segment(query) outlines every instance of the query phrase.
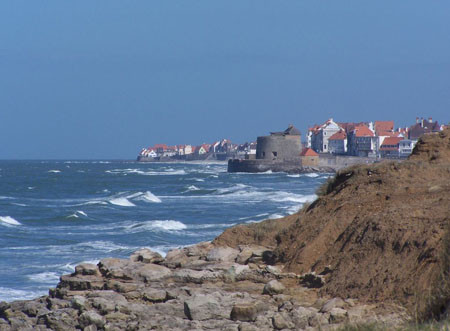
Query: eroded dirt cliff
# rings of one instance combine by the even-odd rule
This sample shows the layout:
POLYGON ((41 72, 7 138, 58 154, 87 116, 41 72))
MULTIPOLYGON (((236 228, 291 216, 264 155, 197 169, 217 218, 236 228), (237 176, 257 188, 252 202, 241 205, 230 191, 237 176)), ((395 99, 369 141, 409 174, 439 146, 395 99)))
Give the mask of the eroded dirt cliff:
POLYGON ((249 226, 238 226, 227 230, 213 242, 217 245, 228 245, 233 247, 242 243, 271 245, 275 247, 274 263, 284 263, 286 271, 299 273, 313 272, 324 275, 325 284, 320 291, 333 296, 350 297, 368 301, 395 300, 414 310, 420 298, 428 295, 448 265, 448 255, 443 254, 446 243, 444 237, 449 230, 450 214, 450 129, 437 134, 423 136, 408 160, 401 162, 383 162, 368 166, 357 166, 342 170, 322 188, 318 199, 294 215, 249 226))

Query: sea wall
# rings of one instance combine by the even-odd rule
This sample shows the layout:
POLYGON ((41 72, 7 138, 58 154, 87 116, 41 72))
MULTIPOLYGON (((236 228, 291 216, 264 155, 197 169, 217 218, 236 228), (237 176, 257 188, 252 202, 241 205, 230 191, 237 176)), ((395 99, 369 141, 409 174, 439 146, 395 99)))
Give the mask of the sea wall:
POLYGON ((300 160, 284 160, 286 161, 272 160, 259 159, 249 160, 233 159, 228 161, 228 172, 242 172, 257 173, 270 171, 275 172, 299 173, 318 172, 334 172, 333 168, 329 167, 306 167, 302 166, 300 160))

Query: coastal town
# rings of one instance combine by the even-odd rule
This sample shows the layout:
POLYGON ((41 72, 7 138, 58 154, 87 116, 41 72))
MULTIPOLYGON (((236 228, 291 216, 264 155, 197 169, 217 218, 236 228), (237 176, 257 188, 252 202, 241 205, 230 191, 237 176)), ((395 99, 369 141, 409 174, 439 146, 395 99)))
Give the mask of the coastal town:
MULTIPOLYGON (((343 156, 361 157, 374 159, 387 158, 406 158, 412 151, 419 137, 424 134, 440 132, 450 125, 440 124, 431 118, 421 118, 417 117, 414 124, 408 127, 401 127, 395 128, 394 121, 355 122, 337 122, 331 118, 320 125, 315 124, 308 129, 305 141, 302 141, 300 131, 291 125, 285 132, 272 132, 269 137, 273 138, 278 136, 289 137, 297 142, 298 148, 291 148, 289 152, 281 156, 278 150, 270 151, 266 156, 266 151, 262 151, 262 144, 266 144, 266 139, 260 136, 256 142, 248 142, 237 144, 225 139, 211 143, 204 143, 197 146, 186 144, 171 146, 164 144, 156 144, 141 150, 137 159, 142 162, 183 160, 188 161, 200 160, 261 159, 281 160, 294 159, 308 156, 312 157, 343 156)), ((278 142, 277 149, 283 149, 286 142, 278 142)))

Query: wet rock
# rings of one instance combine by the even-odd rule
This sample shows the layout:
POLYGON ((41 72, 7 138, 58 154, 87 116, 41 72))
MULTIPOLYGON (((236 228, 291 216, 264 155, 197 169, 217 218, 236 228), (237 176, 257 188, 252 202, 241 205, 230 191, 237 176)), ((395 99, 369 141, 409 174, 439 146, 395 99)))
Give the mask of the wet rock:
POLYGON ((198 294, 189 299, 184 302, 184 310, 186 317, 192 320, 205 320, 223 318, 229 318, 230 314, 230 310, 227 311, 222 308, 215 296, 208 294, 209 295, 198 294))
POLYGON ((242 321, 255 321, 257 316, 258 310, 258 308, 255 303, 238 303, 233 306, 230 316, 231 319, 235 321, 237 320, 242 321))
POLYGON ((156 264, 160 263, 164 261, 164 258, 158 253, 150 250, 150 249, 145 248, 134 252, 130 257, 130 260, 134 262, 150 263, 154 263, 156 264))
POLYGON ((263 294, 275 295, 276 294, 282 294, 285 289, 284 285, 280 282, 276 280, 271 280, 271 281, 267 283, 264 287, 263 292, 263 294))
POLYGON ((89 275, 100 276, 100 273, 98 268, 97 265, 88 263, 84 263, 77 265, 75 268, 75 275, 89 275))
POLYGON ((106 323, 105 318, 94 311, 89 311, 82 313, 79 318, 79 323, 82 328, 86 327, 90 325, 94 325, 98 328, 102 328, 105 324, 106 323))
POLYGON ((208 261, 227 262, 234 262, 236 258, 239 253, 239 251, 230 247, 215 247, 209 251, 206 257, 207 262, 208 261))

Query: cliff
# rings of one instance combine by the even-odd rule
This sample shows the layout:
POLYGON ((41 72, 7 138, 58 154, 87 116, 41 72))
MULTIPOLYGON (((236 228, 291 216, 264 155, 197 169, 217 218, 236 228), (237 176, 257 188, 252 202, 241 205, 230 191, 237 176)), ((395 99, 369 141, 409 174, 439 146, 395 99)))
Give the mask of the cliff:
MULTIPOLYGON (((440 133, 422 137, 408 160, 403 162, 388 162, 366 166, 356 166, 339 171, 336 176, 322 187, 317 200, 294 215, 249 226, 238 226, 227 230, 213 242, 217 245, 227 245, 234 247, 240 243, 249 243, 271 245, 275 247, 273 259, 275 263, 285 264, 285 270, 301 274, 308 272, 319 274, 324 281, 319 293, 335 296, 357 298, 366 302, 397 301, 412 310, 426 311, 428 303, 423 298, 430 298, 430 304, 437 289, 447 289, 447 297, 435 304, 446 306, 449 301, 449 242, 448 238, 450 217, 450 129, 440 133)), ((433 307, 437 311, 446 307, 433 307)))

